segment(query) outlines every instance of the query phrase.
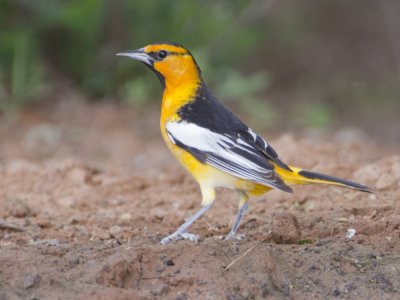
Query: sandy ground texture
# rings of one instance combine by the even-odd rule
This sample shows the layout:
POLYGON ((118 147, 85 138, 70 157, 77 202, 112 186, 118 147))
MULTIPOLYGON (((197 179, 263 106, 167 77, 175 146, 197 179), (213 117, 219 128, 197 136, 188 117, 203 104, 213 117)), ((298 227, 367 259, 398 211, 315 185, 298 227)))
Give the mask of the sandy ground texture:
POLYGON ((302 167, 352 179, 371 186, 376 190, 376 195, 328 186, 296 186, 293 196, 276 190, 250 202, 250 208, 239 230, 245 236, 244 240, 221 240, 228 232, 237 212, 237 198, 234 192, 222 189, 213 208, 190 229, 201 238, 197 244, 186 241, 160 246, 160 239, 173 231, 200 206, 200 194, 197 185, 174 160, 162 143, 158 130, 158 111, 145 114, 129 109, 102 104, 87 106, 74 102, 63 101, 49 110, 29 111, 13 121, 1 120, 0 128, 0 299, 272 299, 396 299, 400 294, 400 159, 396 147, 377 144, 367 135, 355 130, 343 130, 327 135, 310 134, 306 135, 280 134, 268 139, 285 162, 302 167), (355 229, 354 236, 349 235, 349 229, 355 229))

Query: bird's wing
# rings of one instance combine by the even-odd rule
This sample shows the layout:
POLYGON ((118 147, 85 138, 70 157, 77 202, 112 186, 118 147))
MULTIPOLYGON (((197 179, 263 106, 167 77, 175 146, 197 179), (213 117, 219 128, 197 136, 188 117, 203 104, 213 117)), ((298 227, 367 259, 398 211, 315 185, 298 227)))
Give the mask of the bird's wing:
POLYGON ((283 190, 288 192, 292 192, 291 188, 285 184, 274 170, 274 165, 268 160, 266 152, 271 151, 265 141, 262 140, 265 145, 257 144, 257 136, 252 130, 247 134, 254 138, 249 140, 249 136, 241 131, 226 133, 214 132, 211 130, 193 123, 182 121, 175 121, 166 123, 166 129, 170 140, 177 146, 189 152, 201 162, 212 166, 230 174, 236 177, 283 190))
POLYGON ((280 167, 289 171, 292 171, 289 166, 280 160, 277 153, 276 152, 261 136, 256 133, 251 129, 247 127, 247 128, 238 129, 237 132, 240 137, 255 148, 256 149, 260 151, 269 159, 273 162, 280 167))

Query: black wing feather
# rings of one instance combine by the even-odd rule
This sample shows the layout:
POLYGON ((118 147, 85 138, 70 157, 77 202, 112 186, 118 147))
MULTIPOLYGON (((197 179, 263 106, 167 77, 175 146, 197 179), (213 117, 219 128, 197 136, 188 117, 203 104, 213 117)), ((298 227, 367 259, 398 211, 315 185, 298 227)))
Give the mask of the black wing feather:
POLYGON ((221 135, 228 139, 229 143, 225 142, 218 145, 232 153, 250 161, 259 167, 257 170, 247 168, 218 155, 217 153, 200 151, 181 142, 173 136, 173 132, 169 132, 176 145, 189 152, 201 162, 213 165, 227 172, 245 174, 245 178, 258 183, 269 185, 288 192, 292 192, 292 188, 288 187, 274 170, 274 166, 271 161, 284 168, 290 170, 288 166, 279 160, 278 156, 274 149, 258 135, 256 134, 238 118, 229 111, 216 99, 210 94, 204 84, 199 87, 195 99, 181 108, 178 112, 178 114, 183 122, 191 123, 221 135))
POLYGON ((238 134, 242 136, 245 140, 252 144, 255 148, 264 153, 267 158, 271 160, 279 166, 284 169, 289 170, 287 171, 292 171, 288 165, 281 161, 278 157, 278 155, 274 149, 259 135, 254 132, 252 133, 256 136, 254 136, 250 133, 251 129, 247 128, 247 130, 246 131, 242 130, 238 130, 238 134))

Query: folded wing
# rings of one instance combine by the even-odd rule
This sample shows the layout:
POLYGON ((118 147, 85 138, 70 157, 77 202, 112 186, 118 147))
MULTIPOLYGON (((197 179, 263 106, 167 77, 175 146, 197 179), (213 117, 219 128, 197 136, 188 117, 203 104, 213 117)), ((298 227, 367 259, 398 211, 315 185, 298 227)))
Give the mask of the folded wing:
POLYGON ((184 121, 168 122, 166 125, 168 135, 172 143, 181 148, 189 152, 201 162, 210 165, 236 177, 264 185, 280 189, 287 192, 292 192, 292 189, 284 183, 274 170, 274 165, 270 162, 268 155, 275 162, 276 154, 270 146, 251 130, 247 133, 243 131, 227 134, 217 133, 193 123, 189 123, 184 121))

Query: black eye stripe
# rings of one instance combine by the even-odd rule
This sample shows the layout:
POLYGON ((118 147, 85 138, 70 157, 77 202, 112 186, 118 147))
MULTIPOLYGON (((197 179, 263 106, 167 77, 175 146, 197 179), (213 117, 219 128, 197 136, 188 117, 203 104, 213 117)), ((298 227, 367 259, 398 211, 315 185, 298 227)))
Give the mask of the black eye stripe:
POLYGON ((159 53, 160 51, 165 51, 167 55, 165 56, 173 55, 180 56, 184 56, 188 55, 188 53, 172 52, 167 51, 163 50, 158 51, 155 51, 147 53, 153 60, 158 61, 162 60, 165 57, 161 58, 159 57, 159 53))

